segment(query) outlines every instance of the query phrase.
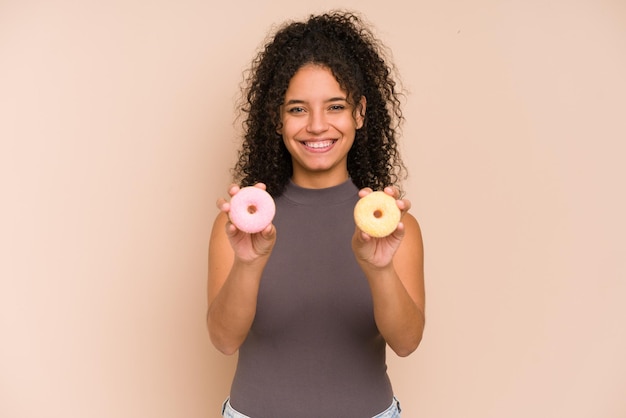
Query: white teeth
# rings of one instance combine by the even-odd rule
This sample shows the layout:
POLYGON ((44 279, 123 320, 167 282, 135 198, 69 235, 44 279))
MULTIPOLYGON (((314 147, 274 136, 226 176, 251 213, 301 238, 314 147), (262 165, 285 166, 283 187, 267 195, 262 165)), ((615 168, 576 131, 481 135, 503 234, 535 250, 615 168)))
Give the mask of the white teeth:
POLYGON ((324 148, 328 147, 332 145, 334 141, 330 140, 332 141, 328 141, 308 142, 304 142, 304 144, 308 147, 318 149, 324 148))

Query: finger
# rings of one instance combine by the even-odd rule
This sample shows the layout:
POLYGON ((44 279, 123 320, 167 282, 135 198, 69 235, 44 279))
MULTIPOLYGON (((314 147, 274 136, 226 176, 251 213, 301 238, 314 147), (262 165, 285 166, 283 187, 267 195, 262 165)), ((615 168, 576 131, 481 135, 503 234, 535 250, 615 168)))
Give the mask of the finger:
POLYGON ((364 197, 373 192, 373 190, 369 187, 365 187, 367 188, 360 189, 358 194, 360 198, 364 197))
POLYGON ((410 200, 406 199, 400 199, 402 200, 397 200, 398 208, 401 210, 402 214, 403 214, 409 211, 411 207, 411 203, 410 200))
POLYGON ((253 186, 259 188, 263 190, 266 190, 266 184, 261 182, 257 183, 253 186))
POLYGON ((360 242, 364 242, 368 241, 372 239, 372 237, 363 231, 357 226, 356 228, 355 226, 355 232, 354 237, 360 242))
POLYGON ((228 193, 231 197, 238 193, 240 189, 239 185, 235 184, 231 184, 228 189, 228 193))
POLYGON ((230 204, 223 198, 219 198, 216 203, 217 208, 221 211, 226 212, 228 212, 230 209, 230 204))
POLYGON ((384 192, 388 194, 396 199, 399 199, 400 195, 400 191, 397 187, 393 186, 388 186, 384 188, 384 192))
POLYGON ((395 231, 393 233, 394 237, 398 239, 402 239, 405 233, 405 227, 403 223, 401 222, 399 222, 397 227, 395 231))
POLYGON ((231 238, 237 234, 238 230, 235 226, 234 224, 233 224, 229 221, 227 221, 225 225, 225 228, 227 236, 231 237, 231 238))
POLYGON ((360 236, 362 241, 364 242, 368 242, 374 238, 368 234, 362 231, 360 231, 360 236))
POLYGON ((271 222, 265 229, 261 231, 261 236, 265 239, 270 240, 268 239, 272 239, 275 234, 275 228, 273 224, 271 222))

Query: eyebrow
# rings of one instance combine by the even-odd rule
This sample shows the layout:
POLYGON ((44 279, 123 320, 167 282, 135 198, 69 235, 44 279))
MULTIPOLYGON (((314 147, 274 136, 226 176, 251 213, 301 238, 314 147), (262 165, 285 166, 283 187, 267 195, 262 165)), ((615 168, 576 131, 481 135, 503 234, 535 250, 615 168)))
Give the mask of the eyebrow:
MULTIPOLYGON (((304 100, 298 99, 292 99, 286 102, 285 101, 285 105, 302 104, 308 103, 304 100)), ((346 101, 347 103, 347 98, 345 97, 333 97, 323 101, 326 103, 342 101, 346 101)))

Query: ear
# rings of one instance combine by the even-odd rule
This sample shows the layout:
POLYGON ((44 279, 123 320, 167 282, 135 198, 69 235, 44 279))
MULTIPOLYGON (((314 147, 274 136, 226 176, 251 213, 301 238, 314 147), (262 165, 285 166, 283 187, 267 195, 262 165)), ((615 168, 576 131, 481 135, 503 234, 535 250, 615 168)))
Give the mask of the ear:
POLYGON ((365 96, 361 96, 361 98, 358 103, 356 107, 355 119, 356 123, 356 128, 357 130, 363 127, 366 110, 366 98, 365 96))

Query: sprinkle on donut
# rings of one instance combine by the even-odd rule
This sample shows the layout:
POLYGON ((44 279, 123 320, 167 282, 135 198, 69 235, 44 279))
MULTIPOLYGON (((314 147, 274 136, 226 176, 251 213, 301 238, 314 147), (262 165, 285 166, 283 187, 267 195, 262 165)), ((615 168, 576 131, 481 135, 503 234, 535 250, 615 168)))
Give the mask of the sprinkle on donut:
POLYGON ((247 233, 258 233, 267 227, 273 220, 275 213, 275 204, 271 195, 264 190, 253 186, 248 186, 242 188, 231 198, 229 216, 231 222, 240 230, 247 233))
POLYGON ((357 227, 367 234, 373 237, 380 238, 387 236, 394 232, 401 218, 401 212, 397 205, 396 200, 391 196, 381 191, 375 191, 360 199, 357 203, 354 209, 354 217, 357 227))

